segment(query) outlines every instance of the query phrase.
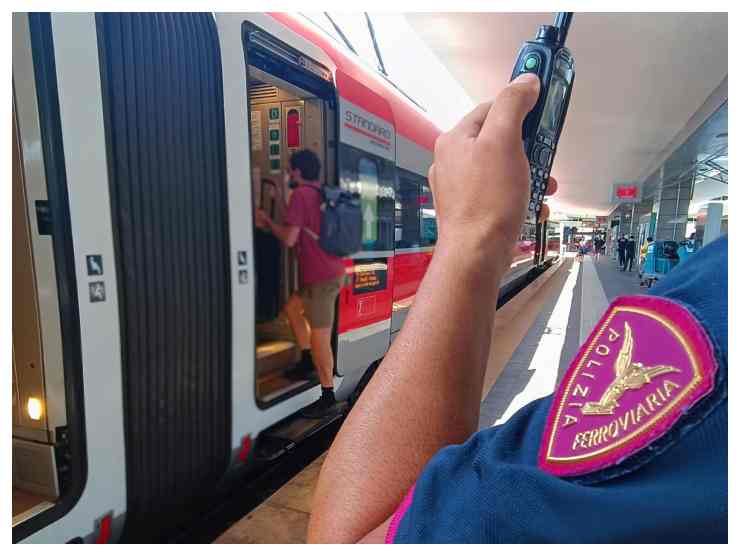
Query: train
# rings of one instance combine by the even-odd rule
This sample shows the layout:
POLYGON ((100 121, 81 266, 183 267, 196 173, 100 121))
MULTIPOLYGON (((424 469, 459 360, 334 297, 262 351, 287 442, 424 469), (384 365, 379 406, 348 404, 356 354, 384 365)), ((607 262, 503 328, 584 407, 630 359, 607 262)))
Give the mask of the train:
MULTIPOLYGON (((363 215, 362 251, 344 260, 346 275, 339 297, 333 335, 336 397, 353 402, 402 327, 433 253, 437 237, 434 200, 427 178, 439 129, 405 93, 305 15, 279 13, 13 13, 13 542, 96 543, 155 540, 193 517, 218 492, 255 469, 268 467, 327 422, 302 418, 299 411, 318 397, 319 381, 289 378, 300 353, 281 308, 298 286, 298 270, 292 250, 260 237, 253 220, 258 207, 280 222, 289 193, 282 180, 292 151, 310 147, 322 161, 322 180, 359 194, 363 215)), ((503 295, 555 257, 559 248, 541 224, 524 226, 501 290, 503 295)))

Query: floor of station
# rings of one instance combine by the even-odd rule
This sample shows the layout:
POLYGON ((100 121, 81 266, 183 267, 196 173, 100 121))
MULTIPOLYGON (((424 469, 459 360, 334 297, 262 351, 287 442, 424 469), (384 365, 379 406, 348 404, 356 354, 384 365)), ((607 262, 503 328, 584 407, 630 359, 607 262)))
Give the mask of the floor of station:
MULTIPOLYGON (((500 424, 529 402, 552 393, 578 349, 611 301, 621 295, 646 294, 649 290, 640 287, 636 271, 622 272, 611 257, 603 256, 597 261, 589 255, 580 263, 570 252, 533 283, 497 311, 482 399, 479 425, 480 429, 500 424)), ((324 458, 324 453, 315 460, 257 508, 244 517, 216 539, 215 543, 305 543, 313 493, 324 458)))

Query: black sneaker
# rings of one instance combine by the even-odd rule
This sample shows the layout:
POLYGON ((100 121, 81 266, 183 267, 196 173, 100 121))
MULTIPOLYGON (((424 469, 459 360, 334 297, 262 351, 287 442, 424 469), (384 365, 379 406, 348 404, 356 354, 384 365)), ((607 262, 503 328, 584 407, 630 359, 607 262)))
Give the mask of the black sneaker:
POLYGON ((300 414, 305 418, 314 419, 319 419, 337 413, 341 408, 341 403, 334 401, 328 401, 321 398, 303 409, 300 414))
POLYGON ((307 364, 302 361, 293 367, 285 372, 284 376, 289 379, 295 381, 306 380, 310 381, 317 377, 317 373, 312 364, 307 364))

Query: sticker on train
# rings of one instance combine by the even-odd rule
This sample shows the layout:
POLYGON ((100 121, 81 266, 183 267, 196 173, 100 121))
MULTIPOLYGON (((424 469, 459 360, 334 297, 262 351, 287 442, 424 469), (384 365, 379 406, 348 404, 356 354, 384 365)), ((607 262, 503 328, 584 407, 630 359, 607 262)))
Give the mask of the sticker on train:
POLYGON ((353 293, 358 294, 367 293, 384 290, 387 284, 387 264, 384 262, 370 262, 355 265, 353 273, 353 293))

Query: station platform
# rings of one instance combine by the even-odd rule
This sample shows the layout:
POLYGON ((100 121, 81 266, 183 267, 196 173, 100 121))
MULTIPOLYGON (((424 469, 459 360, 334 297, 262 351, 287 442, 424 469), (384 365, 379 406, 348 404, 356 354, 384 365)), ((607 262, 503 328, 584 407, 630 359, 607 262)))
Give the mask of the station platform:
MULTIPOLYGON (((574 253, 566 253, 558 262, 500 308, 497 312, 481 404, 479 428, 483 429, 504 422, 520 408, 533 400, 552 393, 578 349, 611 301, 621 295, 645 294, 648 290, 640 287, 636 271, 622 272, 613 259, 603 256, 597 261, 590 255, 577 262, 574 253)), ((305 543, 314 490, 326 453, 318 457, 258 507, 245 516, 217 538, 215 543, 305 543)))

